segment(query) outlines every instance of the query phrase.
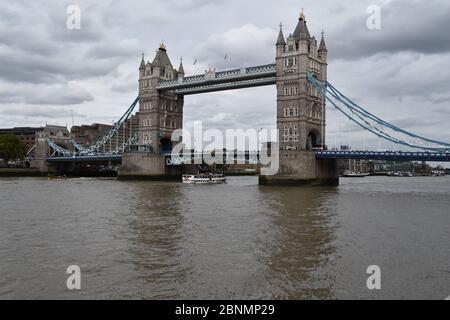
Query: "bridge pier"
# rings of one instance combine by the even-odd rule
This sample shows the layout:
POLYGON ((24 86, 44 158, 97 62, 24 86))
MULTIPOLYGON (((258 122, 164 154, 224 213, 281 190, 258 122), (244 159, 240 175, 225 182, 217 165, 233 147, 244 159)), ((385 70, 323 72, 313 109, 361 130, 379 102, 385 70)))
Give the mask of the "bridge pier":
POLYGON ((335 186, 339 185, 339 179, 337 167, 337 161, 334 159, 315 159, 315 151, 304 150, 299 151, 281 151, 279 156, 280 158, 280 165, 278 174, 269 176, 259 175, 259 185, 288 186, 305 186, 309 185, 314 186, 335 186))
POLYGON ((159 181, 170 180, 176 180, 181 181, 182 169, 181 167, 172 167, 166 166, 166 161, 165 156, 160 154, 140 153, 124 153, 122 159, 122 163, 118 173, 118 179, 123 180, 155 180, 159 181))

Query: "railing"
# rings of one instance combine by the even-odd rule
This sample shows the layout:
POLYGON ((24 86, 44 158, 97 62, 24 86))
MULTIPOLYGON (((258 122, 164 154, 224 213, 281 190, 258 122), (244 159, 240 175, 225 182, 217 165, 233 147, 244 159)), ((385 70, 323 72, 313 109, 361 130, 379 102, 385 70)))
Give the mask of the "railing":
POLYGON ((219 151, 214 152, 184 152, 180 154, 176 154, 168 153, 163 155, 166 157, 166 165, 171 166, 177 166, 185 164, 198 164, 207 163, 228 164, 236 162, 242 164, 260 164, 260 152, 256 151, 225 151, 227 152, 219 151))
POLYGON ((122 155, 118 154, 114 155, 101 155, 79 156, 71 155, 73 156, 47 157, 47 162, 51 163, 70 162, 95 162, 100 161, 98 162, 111 161, 121 161, 122 159, 122 155))
POLYGON ((450 161, 450 152, 415 152, 393 151, 316 151, 316 158, 321 159, 354 159, 377 160, 392 160, 417 161, 437 161, 442 162, 450 161))

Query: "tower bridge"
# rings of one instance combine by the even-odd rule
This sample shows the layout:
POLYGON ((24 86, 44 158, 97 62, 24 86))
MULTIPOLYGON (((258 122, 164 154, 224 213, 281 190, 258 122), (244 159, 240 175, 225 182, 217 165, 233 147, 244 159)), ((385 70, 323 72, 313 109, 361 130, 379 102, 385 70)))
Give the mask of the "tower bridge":
MULTIPOLYGON (((338 185, 337 159, 365 159, 439 161, 450 161, 448 154, 450 144, 419 136, 397 127, 381 119, 352 101, 331 84, 327 79, 328 53, 323 32, 319 41, 309 33, 305 16, 302 12, 293 33, 285 37, 281 25, 275 44, 275 62, 264 65, 221 71, 210 69, 203 74, 186 76, 182 61, 177 69, 172 65, 165 45, 161 43, 152 61, 146 61, 143 53, 139 67, 139 89, 138 96, 109 132, 93 146, 82 146, 67 140, 65 146, 49 140, 40 146, 41 162, 43 167, 58 163, 108 161, 120 161, 119 178, 144 177, 150 179, 164 179, 181 176, 183 165, 197 157, 203 159, 205 154, 186 153, 179 155, 172 152, 176 142, 171 139, 175 130, 182 129, 184 101, 185 96, 202 93, 271 85, 276 85, 277 95, 278 162, 279 168, 275 175, 260 176, 260 184, 329 184, 338 185), (326 150, 326 102, 330 107, 334 107, 359 126, 381 138, 402 146, 422 150, 417 152, 342 152, 326 150), (124 125, 138 106, 136 115, 140 123, 137 132, 125 132, 124 125), (112 148, 112 141, 121 133, 123 139, 112 148), (109 149, 105 152, 105 147, 109 142, 109 149)), ((250 161, 250 156, 244 154, 244 161, 250 161)), ((259 162, 259 154, 255 157, 259 162)))

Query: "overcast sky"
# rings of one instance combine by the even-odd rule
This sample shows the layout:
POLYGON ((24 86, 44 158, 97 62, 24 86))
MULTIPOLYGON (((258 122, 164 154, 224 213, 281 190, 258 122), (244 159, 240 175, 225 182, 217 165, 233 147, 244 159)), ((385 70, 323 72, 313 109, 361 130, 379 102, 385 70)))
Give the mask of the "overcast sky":
MULTIPOLYGON (((72 126, 72 113, 75 124, 110 123, 121 115, 137 94, 137 81, 141 52, 145 50, 146 60, 152 60, 160 42, 164 40, 173 64, 177 69, 182 56, 187 75, 202 73, 208 67, 225 69, 224 55, 228 53, 227 68, 273 63, 275 58, 275 44, 280 21, 286 36, 294 30, 300 11, 303 6, 311 34, 318 38, 324 29, 329 53, 329 81, 347 95, 377 115, 406 129, 428 137, 450 142, 449 122, 450 118, 450 1, 442 0, 353 1, 235 0, 150 0, 108 1, 0 0, 0 127, 37 126, 47 123, 72 126), (67 8, 71 3, 81 7, 81 30, 70 30, 66 28, 67 8), (369 30, 366 25, 367 9, 372 3, 381 7, 381 30, 369 30)), ((274 86, 190 96, 185 99, 184 124, 188 127, 196 120, 203 120, 207 126, 222 128, 270 128, 276 125, 276 94, 274 86)), ((376 145, 377 140, 359 130, 330 108, 328 114, 328 144, 376 145)))

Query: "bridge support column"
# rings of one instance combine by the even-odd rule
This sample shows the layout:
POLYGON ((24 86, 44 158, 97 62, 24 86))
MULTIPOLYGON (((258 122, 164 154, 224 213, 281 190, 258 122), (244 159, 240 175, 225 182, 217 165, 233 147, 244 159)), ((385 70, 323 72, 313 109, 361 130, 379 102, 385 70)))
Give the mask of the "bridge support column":
POLYGON ((135 153, 124 153, 122 159, 122 163, 118 173, 118 178, 122 180, 157 180, 155 181, 174 180, 181 181, 181 177, 182 171, 181 167, 170 167, 166 166, 165 157, 164 155, 157 154, 135 153))
POLYGON ((298 151, 280 151, 280 167, 277 175, 267 176, 260 175, 259 180, 259 185, 270 185, 283 186, 287 185, 296 186, 305 186, 309 185, 314 186, 337 186, 339 183, 339 179, 337 167, 337 161, 333 159, 319 160, 315 158, 315 151, 302 150, 298 151))
POLYGON ((310 35, 306 22, 305 16, 301 14, 295 31, 286 40, 281 29, 276 44, 276 57, 277 115, 277 122, 279 149, 279 169, 277 174, 272 176, 260 176, 260 184, 273 185, 337 185, 339 181, 336 160, 316 160, 314 149, 326 149, 325 139, 326 127, 326 110, 325 101, 318 91, 313 88, 307 77, 307 72, 311 73, 315 79, 325 84, 327 80, 327 50, 323 35, 319 46, 316 39, 310 35))
POLYGON ((47 141, 46 137, 40 135, 40 136, 36 138, 36 147, 35 156, 33 160, 31 162, 31 168, 37 169, 41 173, 47 173, 51 172, 51 170, 49 164, 47 163, 47 159, 49 147, 47 141))

